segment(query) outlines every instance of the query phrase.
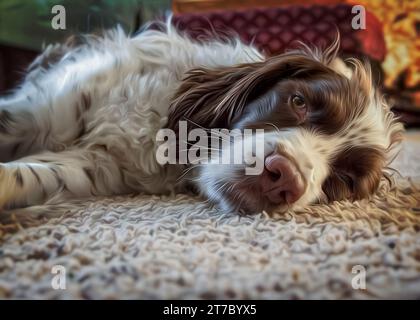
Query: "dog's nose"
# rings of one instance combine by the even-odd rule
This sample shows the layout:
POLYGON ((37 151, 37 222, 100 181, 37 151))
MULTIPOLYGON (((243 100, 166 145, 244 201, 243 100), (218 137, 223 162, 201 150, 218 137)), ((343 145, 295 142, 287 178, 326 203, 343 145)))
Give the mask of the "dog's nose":
POLYGON ((297 167, 287 158, 277 153, 268 156, 265 160, 265 168, 260 181, 263 194, 268 198, 270 202, 277 204, 286 203, 291 204, 295 202, 303 195, 305 188, 302 176, 297 167))

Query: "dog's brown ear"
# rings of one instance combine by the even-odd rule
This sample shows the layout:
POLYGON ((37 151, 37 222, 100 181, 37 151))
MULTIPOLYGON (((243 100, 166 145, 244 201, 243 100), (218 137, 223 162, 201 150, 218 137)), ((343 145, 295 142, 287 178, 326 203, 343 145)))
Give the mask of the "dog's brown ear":
POLYGON ((208 128, 216 127, 223 128, 228 127, 229 118, 233 116, 234 111, 239 109, 245 97, 247 89, 245 83, 248 76, 256 72, 260 66, 259 62, 254 64, 240 65, 231 67, 209 70, 211 69, 200 68, 194 69, 188 72, 177 92, 169 110, 169 118, 168 127, 175 130, 178 126, 178 121, 183 120, 190 121, 198 125, 208 128), (245 85, 241 88, 237 86, 241 82, 245 85))
POLYGON ((293 52, 270 58, 262 62, 251 63, 211 70, 203 68, 194 69, 188 72, 177 92, 170 106, 168 127, 177 131, 179 120, 187 120, 206 128, 229 128, 234 118, 240 116, 246 104, 272 88, 281 79, 311 76, 318 71, 326 72, 327 68, 303 52, 293 52))

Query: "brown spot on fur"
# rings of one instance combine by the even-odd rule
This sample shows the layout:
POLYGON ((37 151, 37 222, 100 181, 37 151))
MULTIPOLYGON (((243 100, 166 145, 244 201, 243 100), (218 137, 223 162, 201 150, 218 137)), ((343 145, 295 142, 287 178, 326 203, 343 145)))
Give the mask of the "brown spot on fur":
POLYGON ((42 184, 40 177, 36 171, 32 168, 33 167, 29 165, 27 166, 32 173, 36 179, 39 185, 43 185, 42 184))
POLYGON ((367 134, 369 133, 369 129, 365 127, 363 127, 359 129, 360 134, 363 135, 367 134))
POLYGON ((88 111, 91 107, 91 97, 90 95, 86 93, 82 93, 81 100, 82 104, 81 102, 82 109, 84 112, 88 111))
POLYGON ((84 135, 86 131, 86 126, 85 121, 82 117, 78 122, 79 130, 77 134, 75 140, 79 139, 84 135))
POLYGON ((82 113, 79 106, 77 105, 75 109, 76 109, 76 120, 80 120, 80 119, 82 115, 82 113))
POLYGON ((50 168, 50 170, 53 174, 56 180, 59 185, 59 186, 64 188, 66 187, 65 184, 64 180, 61 178, 56 169, 52 168, 50 168))
MULTIPOLYGON (((29 66, 28 71, 31 76, 36 76, 37 71, 44 69, 45 70, 49 70, 59 62, 60 62, 65 55, 75 49, 81 47, 90 43, 94 43, 97 38, 93 35, 71 35, 63 44, 59 44, 47 47, 45 51, 35 59, 33 63, 29 66)), ((71 56, 67 57, 68 60, 72 60, 75 58, 71 56)))
POLYGON ((94 171, 93 173, 92 169, 86 167, 84 168, 83 169, 83 170, 85 174, 90 181, 93 186, 94 182, 94 171))
POLYGON ((0 113, 0 133, 7 134, 11 123, 13 122, 13 118, 11 112, 10 112, 6 110, 2 110, 0 113))
POLYGON ((23 187, 24 183, 21 171, 19 170, 21 169, 16 169, 15 173, 14 171, 14 177, 15 175, 16 182, 19 187, 23 187))
POLYGON ((15 158, 15 157, 18 153, 20 149, 22 144, 20 143, 16 143, 13 147, 11 151, 11 157, 14 158, 15 158))

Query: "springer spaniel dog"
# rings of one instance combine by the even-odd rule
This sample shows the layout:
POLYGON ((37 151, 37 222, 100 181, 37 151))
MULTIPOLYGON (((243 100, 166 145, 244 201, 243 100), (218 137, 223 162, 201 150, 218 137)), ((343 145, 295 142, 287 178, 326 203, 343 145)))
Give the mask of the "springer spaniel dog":
POLYGON ((324 52, 307 47, 268 58, 253 47, 234 39, 217 39, 205 42, 192 41, 168 23, 160 30, 148 29, 133 37, 127 37, 119 28, 102 37, 91 36, 70 40, 65 44, 48 47, 31 65, 24 81, 12 95, 0 99, 0 211, 51 203, 60 203, 77 198, 135 193, 164 194, 194 190, 223 210, 242 213, 294 209, 311 204, 346 199, 354 200, 368 197, 373 194, 395 153, 403 129, 372 82, 369 64, 350 59, 348 66, 336 57, 338 40, 324 52), (256 143, 264 146, 264 152, 260 160, 263 164, 261 174, 244 175, 246 153, 242 164, 219 164, 212 161, 226 153, 223 147, 212 155, 212 160, 204 164, 160 164, 155 157, 162 143, 157 137, 160 129, 179 130, 180 121, 187 121, 190 129, 264 129, 263 140, 255 134, 256 143))

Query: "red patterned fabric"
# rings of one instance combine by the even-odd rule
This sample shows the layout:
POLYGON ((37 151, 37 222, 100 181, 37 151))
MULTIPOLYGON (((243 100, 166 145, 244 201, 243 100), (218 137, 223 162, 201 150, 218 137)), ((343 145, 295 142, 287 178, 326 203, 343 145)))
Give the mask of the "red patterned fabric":
POLYGON ((341 36, 341 49, 343 53, 365 55, 379 61, 383 60, 386 52, 382 26, 373 14, 366 13, 366 30, 354 30, 351 26, 351 21, 354 16, 351 12, 352 6, 348 5, 337 5, 333 6, 317 5, 310 6, 296 5, 286 7, 231 11, 227 11, 193 14, 182 14, 174 17, 175 24, 182 30, 186 30, 192 37, 197 38, 205 36, 214 31, 218 34, 223 35, 229 34, 228 29, 239 35, 243 41, 249 43, 253 42, 258 48, 271 55, 283 52, 288 48, 296 47, 298 40, 306 43, 324 47, 332 42, 338 29, 341 36))

